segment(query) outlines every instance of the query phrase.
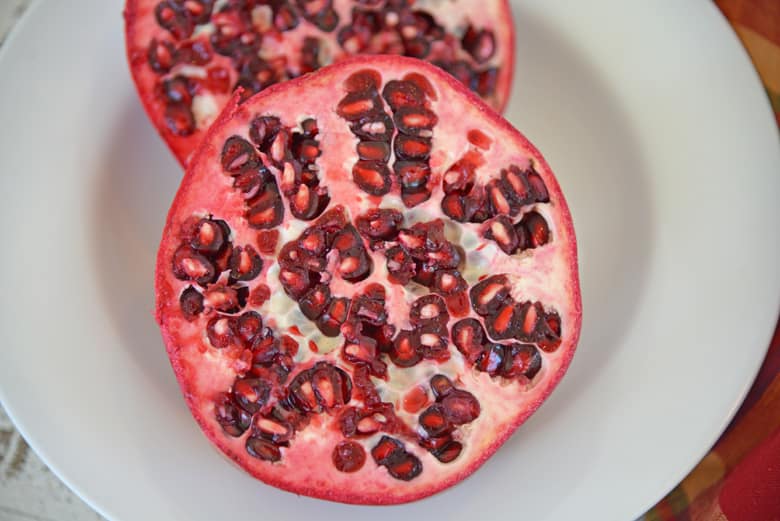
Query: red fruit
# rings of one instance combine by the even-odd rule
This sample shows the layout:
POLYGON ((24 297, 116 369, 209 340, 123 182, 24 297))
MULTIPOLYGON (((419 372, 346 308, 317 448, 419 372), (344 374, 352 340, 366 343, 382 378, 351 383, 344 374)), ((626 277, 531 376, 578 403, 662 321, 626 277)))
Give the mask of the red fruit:
MULTIPOLYGON (((207 437, 233 461, 262 481, 295 493, 350 503, 385 504, 412 501, 449 487, 474 472, 547 397, 564 373, 573 355, 581 324, 575 240, 565 200, 545 160, 522 135, 449 76, 424 62, 387 55, 350 60, 277 86, 238 105, 237 100, 219 117, 190 165, 172 207, 160 246, 156 276, 157 314, 168 353, 187 402, 207 437), (365 190, 352 177, 352 167, 367 150, 357 143, 387 143, 371 161, 383 162, 392 175, 389 192, 380 196, 365 190), (421 165, 422 178, 397 176, 383 150, 413 152, 411 144, 431 140, 431 155, 397 160, 421 165), (484 234, 495 221, 526 234, 514 253, 506 253, 484 234), (302 187, 330 197, 315 217, 299 216, 289 208, 302 187), (471 204, 466 222, 448 217, 442 206, 446 188, 471 204), (340 102, 352 93, 370 101, 356 121, 340 102), (252 194, 233 181, 251 172, 260 180, 252 194), (421 193, 428 198, 411 212, 405 207, 421 193), (370 141, 385 137, 379 126, 393 129, 389 141, 370 141), (485 194, 498 188, 506 204, 485 194), (270 208, 268 219, 252 218, 270 208)), ((321 13, 302 15, 296 4, 268 23, 329 23, 327 1, 321 13)))
MULTIPOLYGON (((294 78, 356 54, 400 54, 432 62, 451 73, 495 109, 502 111, 508 100, 514 65, 514 30, 507 0, 437 2, 430 0, 407 1, 387 0, 355 2, 351 0, 250 2, 202 0, 127 0, 124 14, 127 54, 134 81, 147 113, 180 162, 185 166, 208 128, 231 98, 231 91, 241 86, 243 99, 278 82, 294 78), (164 88, 170 80, 176 80, 173 90, 164 88)), ((373 110, 382 99, 363 96, 375 83, 354 81, 348 88, 357 94, 341 105, 342 113, 356 121, 373 110)), ((392 94, 398 106, 408 106, 418 92, 436 94, 424 76, 413 76, 414 91, 403 87, 392 94)), ((427 158, 426 141, 408 140, 399 147, 407 158, 427 158)), ((363 159, 374 160, 383 155, 378 147, 363 159)), ((379 179, 372 179, 374 190, 381 191, 379 179)), ((417 192, 406 197, 416 201, 423 197, 417 192)))

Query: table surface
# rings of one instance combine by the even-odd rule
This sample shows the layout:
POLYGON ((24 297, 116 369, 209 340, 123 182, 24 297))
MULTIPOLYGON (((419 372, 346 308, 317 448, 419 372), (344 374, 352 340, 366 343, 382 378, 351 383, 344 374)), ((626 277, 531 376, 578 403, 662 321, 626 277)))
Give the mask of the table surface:
MULTIPOLYGON (((0 521, 104 521, 102 517, 96 513, 61 482, 46 466, 29 447, 18 432, 5 412, 0 405, 0 521)), ((0 0, 0 46, 11 27, 29 5, 32 0, 0 0)))

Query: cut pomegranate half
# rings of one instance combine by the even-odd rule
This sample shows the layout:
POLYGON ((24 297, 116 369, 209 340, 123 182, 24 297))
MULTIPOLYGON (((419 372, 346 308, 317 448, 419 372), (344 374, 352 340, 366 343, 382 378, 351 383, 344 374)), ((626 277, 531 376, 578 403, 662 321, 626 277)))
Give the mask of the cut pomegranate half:
POLYGON ((170 211, 158 257, 156 277, 157 316, 170 359, 190 409, 210 441, 253 476, 285 490, 335 501, 374 504, 400 503, 425 497, 459 482, 480 466, 547 397, 569 366, 579 336, 581 317, 575 238, 566 202, 545 160, 523 136, 452 77, 421 60, 390 56, 355 57, 266 91, 239 105, 237 97, 217 119, 192 161, 170 211))
MULTIPOLYGON (((424 59, 445 69, 479 95, 495 109, 502 110, 508 99, 513 72, 514 39, 512 19, 507 0, 489 0, 482 2, 463 0, 220 0, 127 0, 125 11, 127 56, 138 91, 150 118, 181 163, 185 164, 207 130, 238 86, 243 89, 242 96, 247 97, 276 83, 294 78, 356 54, 394 54, 424 59)), ((407 146, 412 153, 421 146, 412 140, 407 146)))

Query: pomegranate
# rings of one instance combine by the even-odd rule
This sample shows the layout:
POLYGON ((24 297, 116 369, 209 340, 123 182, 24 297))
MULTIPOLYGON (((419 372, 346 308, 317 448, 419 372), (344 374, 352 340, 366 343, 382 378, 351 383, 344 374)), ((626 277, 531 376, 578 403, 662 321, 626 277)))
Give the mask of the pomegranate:
POLYGON ((355 57, 267 90, 240 104, 237 95, 211 128, 189 166, 169 214, 159 252, 156 275, 157 319, 174 369, 189 407, 208 438, 227 456, 263 482, 300 494, 349 503, 386 504, 416 500, 455 484, 476 470, 548 396, 568 367, 579 336, 581 317, 575 238, 566 202, 545 160, 523 136, 452 77, 423 61, 397 56, 355 57))
MULTIPOLYGON (((354 54, 395 54, 424 59, 448 71, 480 96, 495 109, 502 110, 508 99, 513 70, 514 37, 512 19, 507 0, 471 1, 465 0, 237 0, 127 0, 125 11, 127 53, 132 74, 144 105, 152 121, 179 160, 184 165, 210 125, 239 86, 244 98, 276 83, 297 77, 354 54)), ((411 137, 403 148, 411 154, 424 153, 425 146, 411 137)))

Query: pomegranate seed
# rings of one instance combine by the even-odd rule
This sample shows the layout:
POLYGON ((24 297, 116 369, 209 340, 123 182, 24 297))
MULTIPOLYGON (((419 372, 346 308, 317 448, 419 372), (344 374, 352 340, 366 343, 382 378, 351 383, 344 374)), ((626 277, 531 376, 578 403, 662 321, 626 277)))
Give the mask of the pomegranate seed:
POLYGON ((452 435, 447 434, 437 437, 424 437, 419 440, 420 445, 428 450, 433 453, 439 450, 445 446, 453 440, 452 435))
POLYGON ((341 326, 346 320, 349 308, 349 299, 341 297, 331 300, 325 312, 317 320, 317 326, 324 335, 330 337, 335 337, 339 335, 341 326))
POLYGON ((512 301, 499 308, 495 314, 490 315, 485 318, 485 323, 489 336, 496 340, 503 340, 513 338, 516 333, 520 312, 519 306, 512 301))
POLYGON ((176 48, 170 41, 166 40, 159 41, 154 37, 150 43, 147 53, 147 61, 154 72, 161 74, 168 72, 174 64, 176 48))
POLYGON ((443 298, 437 295, 432 294, 418 298, 412 305, 410 309, 410 321, 413 326, 419 326, 433 324, 445 327, 450 318, 443 298))
POLYGON ((461 353, 471 362, 482 352, 486 339, 486 335, 482 326, 478 320, 473 318, 467 318, 459 321, 454 324, 451 331, 452 341, 461 353))
POLYGON ((420 59, 425 59, 430 54, 431 46, 430 42, 423 37, 418 37, 404 41, 405 56, 408 56, 420 59))
POLYGON ((474 59, 477 63, 481 64, 490 60, 495 53, 496 48, 495 39, 492 31, 484 29, 482 30, 476 30, 473 26, 469 26, 463 36, 461 42, 462 46, 474 59))
POLYGON ((455 193, 446 195, 442 200, 441 205, 443 213, 450 218, 458 222, 467 222, 470 216, 467 213, 466 202, 465 198, 461 195, 455 193))
POLYGON ((279 271, 279 279, 285 292, 294 299, 299 299, 308 291, 311 286, 310 272, 294 266, 284 267, 279 271))
POLYGON ((476 84, 473 88, 481 97, 488 97, 495 93, 498 80, 498 69, 494 67, 490 67, 480 72, 476 75, 476 84))
POLYGON ((458 270, 438 270, 435 275, 434 282, 434 289, 443 295, 450 296, 464 292, 467 287, 467 283, 458 270))
POLYGON ((418 328, 419 334, 420 350, 424 358, 442 361, 449 359, 450 356, 448 348, 448 342, 446 336, 446 326, 437 324, 425 326, 418 328), (443 331, 444 335, 439 333, 443 331))
POLYGON ((484 158, 478 154, 476 155, 467 155, 456 162, 447 170, 442 178, 442 188, 446 194, 453 194, 455 193, 463 195, 467 194, 472 190, 475 179, 475 169, 484 162, 484 158))
POLYGON ((257 244, 259 252, 271 255, 275 253, 279 237, 279 231, 275 229, 273 230, 262 230, 257 232, 257 244))
POLYGON ((188 136, 194 133, 196 126, 194 116, 190 108, 184 104, 168 104, 165 108, 165 116, 164 116, 166 127, 171 133, 177 136, 188 136))
POLYGON ((393 345, 393 349, 390 353, 390 358, 393 363, 400 367, 411 367, 417 364, 422 358, 420 351, 420 343, 419 336, 414 332, 406 330, 402 330, 395 339, 393 345))
POLYGON ((210 320, 207 326, 206 330, 209 341, 213 347, 220 349, 227 347, 232 343, 235 338, 235 318, 218 315, 210 320))
POLYGON ((382 110, 382 105, 377 93, 374 91, 365 91, 363 92, 350 92, 341 100, 337 106, 337 110, 338 115, 350 122, 355 122, 371 114, 382 110))
POLYGON ((435 113, 423 107, 400 107, 394 114, 393 120, 398 131, 404 134, 412 136, 430 137, 432 128, 438 123, 438 118, 435 113))
POLYGON ((236 380, 233 386, 233 394, 238 405, 248 413, 253 414, 261 410, 268 400, 271 390, 271 386, 266 380, 255 378, 245 378, 236 380))
POLYGON ((547 352, 553 352, 561 345, 561 321, 560 316, 555 312, 553 311, 546 314, 540 328, 538 344, 541 349, 547 352))
POLYGON ((263 284, 259 284, 250 294, 248 302, 253 306, 257 307, 261 307, 270 297, 270 289, 267 285, 263 284))
POLYGON ((321 316, 329 304, 331 299, 329 286, 323 284, 319 284, 313 288, 302 297, 299 303, 300 311, 310 320, 315 320, 321 316))
POLYGON ((492 376, 496 376, 505 372, 507 363, 511 363, 506 346, 499 344, 491 344, 486 347, 486 350, 482 351, 474 362, 474 367, 480 371, 486 372, 492 376))
POLYGON ((389 169, 385 163, 378 161, 371 161, 359 160, 354 165, 352 171, 353 180, 362 190, 372 195, 380 196, 389 193, 391 186, 391 179, 389 169))
POLYGON ((463 446, 459 441, 450 441, 437 450, 431 452, 441 463, 449 463, 455 460, 461 454, 463 446))
POLYGON ((371 452, 372 456, 377 463, 381 465, 386 464, 399 455, 402 455, 405 451, 403 444, 399 441, 388 436, 382 436, 378 443, 372 448, 371 452))
POLYGON ((323 212, 330 200, 326 190, 322 188, 315 190, 310 189, 306 184, 300 184, 295 192, 290 199, 290 209, 292 214, 296 217, 303 220, 311 220, 317 217, 323 212))
POLYGON ((452 428, 445 414, 445 410, 442 405, 434 404, 425 410, 419 417, 419 424, 429 436, 436 437, 446 433, 452 428))
POLYGON ((422 107, 425 101, 425 92, 417 85, 411 81, 405 81, 391 80, 385 86, 382 92, 383 96, 394 112, 404 107, 422 107))
POLYGON ((494 240, 502 250, 509 255, 516 253, 520 240, 513 224, 509 218, 504 215, 501 215, 493 219, 483 235, 485 238, 494 240))
POLYGON ((479 148, 485 150, 489 150, 492 144, 492 139, 485 134, 481 131, 477 129, 471 129, 467 134, 467 138, 470 143, 479 148))
POLYGON ((442 374, 438 374, 431 377, 430 381, 430 385, 435 398, 440 399, 446 396, 453 391, 454 387, 452 383, 448 377, 442 374))
POLYGON ((539 213, 533 211, 524 215, 516 227, 523 227, 527 233, 528 243, 527 248, 536 248, 547 244, 550 240, 550 231, 546 221, 539 213))
POLYGON ((406 136, 399 134, 395 141, 394 146, 395 153, 400 159, 414 161, 427 161, 431 154, 431 139, 411 136, 406 136))
POLYGON ((222 393, 215 399, 215 416, 216 420, 227 434, 234 437, 239 437, 249 428, 251 421, 251 416, 245 411, 237 406, 231 395, 227 393, 222 393))
POLYGON ((284 209, 282 200, 275 185, 271 184, 267 184, 264 188, 263 192, 256 198, 248 203, 249 207, 246 213, 246 217, 250 226, 257 229, 268 229, 276 227, 282 222, 284 215, 284 209))
POLYGON ((217 66, 207 68, 207 78, 205 83, 209 89, 217 93, 227 94, 230 90, 231 84, 231 79, 229 71, 225 67, 217 66))
POLYGON ((387 468, 390 475, 397 479, 405 481, 410 481, 419 475, 422 471, 422 465, 419 459, 411 453, 405 452, 403 455, 385 465, 387 468))
POLYGON ((204 310, 203 301, 203 296, 192 286, 188 286, 182 293, 180 297, 180 304, 184 317, 189 321, 193 320, 204 310))
POLYGON ((234 248, 230 260, 230 275, 231 279, 241 281, 248 281, 252 280, 258 276, 262 270, 263 264, 262 259, 251 245, 247 245, 243 248, 239 247, 234 248))
POLYGON ((518 322, 520 326, 519 331, 516 337, 519 340, 531 341, 535 339, 537 330, 540 320, 544 314, 543 306, 538 302, 535 303, 525 302, 519 305, 518 317, 518 322))
POLYGON ((344 405, 350 401, 351 397, 352 382, 346 372, 337 367, 325 362, 318 362, 312 369, 311 382, 315 395, 320 406, 327 410, 344 405))
POLYGON ((180 246, 174 254, 172 264, 173 275, 180 280, 195 281, 199 284, 204 286, 215 279, 217 274, 214 266, 207 258, 191 249, 189 246, 180 246))
POLYGON ((479 416, 481 409, 479 402, 470 392, 459 389, 455 389, 442 398, 441 404, 448 420, 456 425, 461 425, 472 422, 479 416))
POLYGON ((532 169, 527 174, 527 178, 534 194, 535 201, 543 203, 549 202, 549 194, 546 186, 540 175, 532 169))
POLYGON ((495 312, 498 308, 509 296, 510 285, 506 275, 495 275, 487 278, 472 287, 470 291, 470 295, 473 308, 479 314, 484 316, 495 312))
POLYGON ((418 161, 396 161, 392 167, 401 185, 402 191, 411 194, 427 190, 427 184, 429 180, 431 172, 429 165, 427 163, 418 161))
POLYGON ((348 92, 360 92, 378 89, 382 81, 381 76, 376 70, 370 69, 365 69, 356 72, 351 75, 345 80, 344 85, 348 92))
POLYGON ((348 473, 356 472, 362 468, 366 459, 365 451, 361 445, 354 441, 344 440, 337 444, 334 448, 332 455, 332 461, 337 470, 348 473))
POLYGON ((247 438, 246 447, 247 452, 254 457, 266 461, 275 462, 281 460, 281 452, 279 448, 269 440, 254 436, 247 438))
POLYGON ((517 209, 510 203, 509 191, 503 182, 493 179, 486 185, 485 189, 488 195, 490 203, 490 207, 493 213, 498 214, 513 215, 517 213, 517 209))
POLYGON ((406 249, 401 246, 394 246, 386 251, 385 255, 387 259, 387 267, 390 280, 399 284, 404 285, 408 284, 416 274, 416 265, 406 249))
POLYGON ((236 324, 236 331, 239 337, 247 346, 251 346, 263 328, 263 324, 262 317, 257 312, 251 311, 247 311, 238 317, 236 324))
POLYGON ((226 238, 223 233, 223 227, 228 227, 224 221, 218 222, 210 219, 202 219, 197 223, 195 232, 190 244, 194 250, 198 251, 205 254, 211 254, 219 252, 225 244, 226 238))
POLYGON ((184 42, 180 45, 176 53, 177 62, 181 63, 185 63, 202 66, 208 64, 212 58, 212 55, 209 47, 204 40, 197 39, 184 42))
POLYGON ((235 313, 241 306, 236 288, 231 287, 220 284, 210 284, 204 292, 204 302, 205 306, 226 313, 235 313))
POLYGON ((165 0, 157 4, 155 11, 156 20, 160 26, 169 31, 176 40, 182 40, 190 37, 194 29, 194 24, 190 17, 183 13, 173 0, 165 0))
POLYGON ((290 31, 299 25, 299 19, 297 14, 289 4, 283 2, 276 10, 273 20, 274 26, 281 32, 290 31))
POLYGON ((405 395, 402 402, 404 410, 410 414, 414 414, 421 410, 429 401, 425 388, 421 386, 415 386, 408 392, 405 395))
POLYGON ((292 437, 294 432, 292 425, 280 418, 264 416, 257 415, 253 422, 253 432, 266 439, 276 444, 288 442, 292 437))
POLYGON ((431 191, 424 187, 418 191, 413 191, 401 190, 401 199, 407 208, 413 208, 423 203, 431 198, 431 191))
POLYGON ((542 358, 538 350, 535 346, 528 344, 510 344, 510 351, 511 361, 504 369, 502 375, 508 378, 512 378, 522 376, 530 380, 540 371, 542 363, 542 358))
POLYGON ((250 125, 249 135, 252 142, 259 147, 261 151, 268 152, 277 134, 282 127, 281 122, 278 117, 272 116, 257 116, 252 121, 250 125))
POLYGON ((455 60, 457 61, 447 62, 438 61, 434 63, 448 72, 459 81, 468 88, 472 90, 476 87, 475 76, 473 69, 466 60, 455 60))
POLYGON ((280 345, 283 352, 291 356, 296 355, 299 349, 299 343, 295 339, 288 335, 282 335, 280 341, 280 345))
POLYGON ((387 162, 390 157, 390 147, 388 143, 379 141, 371 142, 373 141, 360 141, 357 146, 357 151, 358 155, 361 160, 370 161, 387 162))
POLYGON ((373 338, 362 336, 355 341, 348 342, 344 347, 344 358, 353 363, 359 365, 363 365, 367 367, 371 375, 381 378, 386 378, 387 370, 387 365, 382 361, 377 358, 377 342, 373 338))
POLYGON ((400 226, 403 220, 403 215, 398 210, 390 209, 381 209, 375 208, 368 211, 356 219, 357 227, 361 234, 371 239, 386 240, 392 240, 398 235, 400 226))
POLYGON ((249 170, 256 169, 260 164, 260 159, 251 143, 239 136, 232 136, 226 140, 222 150, 221 159, 222 169, 229 174, 234 176, 249 170))
POLYGON ((508 170, 502 170, 501 177, 505 187, 510 187, 510 197, 519 205, 524 205, 533 201, 533 196, 531 192, 531 188, 528 182, 527 175, 523 172, 515 165, 511 165, 508 170))

